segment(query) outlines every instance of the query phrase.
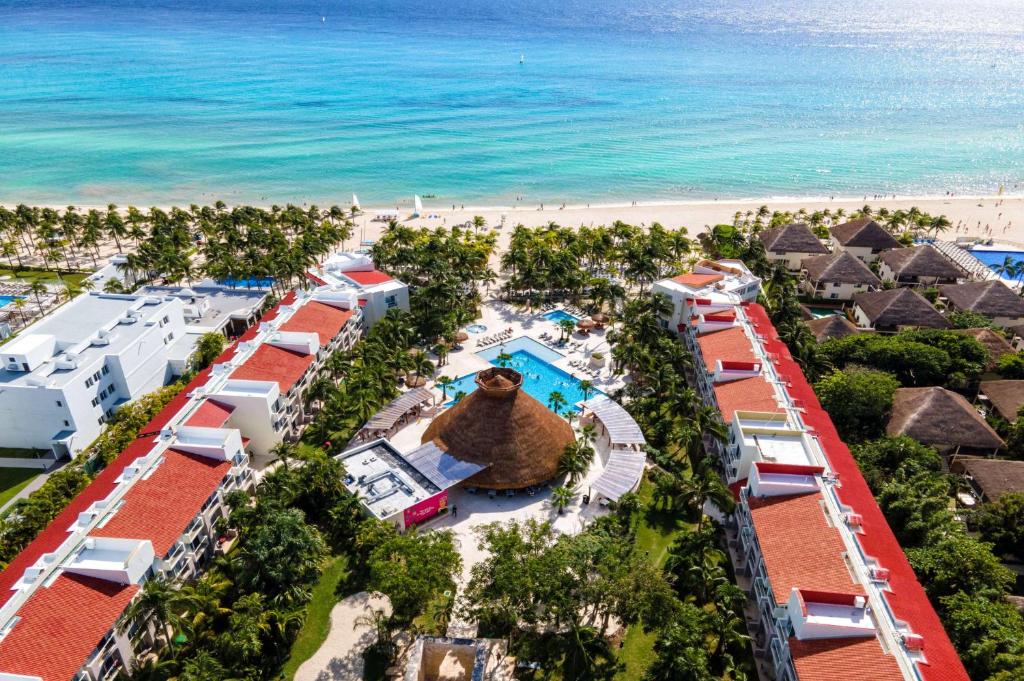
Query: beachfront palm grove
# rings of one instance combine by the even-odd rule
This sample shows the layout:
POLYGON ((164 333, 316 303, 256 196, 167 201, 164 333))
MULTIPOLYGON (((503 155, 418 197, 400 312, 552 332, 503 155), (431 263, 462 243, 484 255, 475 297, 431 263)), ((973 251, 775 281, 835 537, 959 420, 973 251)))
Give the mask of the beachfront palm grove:
MULTIPOLYGON (((253 491, 234 493, 222 529, 238 537, 237 544, 197 579, 181 586, 158 578, 148 581, 124 620, 148 619, 138 644, 150 652, 124 679, 290 679, 326 638, 331 609, 341 598, 363 591, 384 593, 394 610, 373 620, 378 641, 364 652, 365 678, 382 679, 398 657, 402 632, 444 636, 454 618, 477 623, 479 636, 504 640, 521 665, 516 678, 729 681, 758 678, 745 621, 746 594, 736 585, 718 518, 733 511, 734 498, 710 445, 727 439, 727 427, 694 389, 694 358, 665 326, 667 299, 650 295, 652 282, 687 271, 702 256, 740 259, 763 280, 762 302, 857 458, 858 462, 974 679, 1024 678, 1024 621, 1007 597, 1016 593, 1012 577, 999 558, 1019 550, 1024 505, 1012 500, 965 523, 950 510, 956 485, 934 450, 905 438, 885 438, 882 428, 896 387, 939 385, 966 392, 976 388, 984 369, 984 350, 975 339, 948 331, 905 331, 889 336, 860 335, 818 344, 803 321, 796 278, 770 263, 756 235, 763 229, 804 218, 817 229, 851 216, 832 214, 770 214, 765 208, 691 239, 686 230, 616 223, 607 227, 515 227, 500 254, 497 233, 483 226, 426 229, 391 223, 371 250, 377 268, 410 284, 410 312, 390 311, 352 350, 335 352, 304 395, 314 417, 299 441, 276 448, 277 463, 253 491), (609 396, 624 405, 646 437, 648 467, 641 484, 577 533, 559 533, 552 522, 533 520, 486 526, 477 537, 485 558, 472 566, 463 585, 461 549, 448 529, 400 533, 389 524, 364 516, 334 455, 405 386, 434 379, 447 400, 452 379, 440 374, 462 328, 478 319, 482 303, 495 297, 530 315, 552 301, 567 302, 612 321, 607 336, 614 373, 629 379, 609 396)), ((98 258, 107 239, 126 254, 123 269, 128 288, 152 279, 187 283, 201 274, 245 286, 271 286, 278 298, 294 286, 308 286, 304 272, 353 236, 349 210, 216 206, 150 211, 0 209, 0 234, 13 270, 40 259, 43 267, 81 268, 75 258, 98 258)), ((9 561, 101 467, 112 451, 102 443, 0 522, 1 558, 9 561)), ((585 435, 565 451, 559 468, 569 481, 552 493, 552 503, 568 505, 595 454, 585 435)), ((110 430, 118 443, 131 439, 151 413, 174 394, 173 386, 155 400, 121 411, 110 430)), ((877 216, 902 240, 912 231, 941 233, 949 222, 917 211, 877 216)), ((206 348, 197 370, 219 355, 220 346, 206 348)))

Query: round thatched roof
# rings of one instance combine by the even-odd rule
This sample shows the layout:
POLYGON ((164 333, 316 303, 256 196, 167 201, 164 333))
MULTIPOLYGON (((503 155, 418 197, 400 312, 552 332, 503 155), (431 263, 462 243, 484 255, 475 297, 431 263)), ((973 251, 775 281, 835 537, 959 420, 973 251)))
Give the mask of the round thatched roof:
POLYGON ((495 367, 479 372, 476 379, 478 389, 436 418, 423 435, 422 442, 432 441, 457 459, 479 464, 487 464, 488 468, 471 478, 472 484, 491 489, 519 489, 544 482, 556 476, 559 459, 566 445, 574 441, 574 434, 569 424, 522 390, 522 375, 509 368, 495 367))

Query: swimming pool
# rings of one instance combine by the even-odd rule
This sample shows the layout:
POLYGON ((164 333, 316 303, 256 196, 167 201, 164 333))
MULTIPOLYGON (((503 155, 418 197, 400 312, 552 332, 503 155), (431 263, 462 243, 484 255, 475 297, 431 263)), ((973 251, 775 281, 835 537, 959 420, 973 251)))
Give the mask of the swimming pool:
POLYGON ((12 303, 18 297, 12 296, 0 295, 0 309, 12 303))
POLYGON ((569 320, 575 322, 579 321, 579 318, 563 310, 559 309, 548 312, 543 315, 544 318, 548 320, 556 323, 563 320, 569 320))
POLYGON ((488 327, 482 324, 473 324, 466 327, 466 331, 472 333, 482 333, 486 331, 488 327))
POLYGON ((229 278, 218 280, 219 284, 230 287, 237 288, 255 288, 259 289, 266 288, 270 288, 274 282, 274 278, 243 278, 241 279, 229 278))
POLYGON ((841 314, 841 310, 834 308, 808 306, 807 309, 811 314, 814 319, 841 314))
MULTIPOLYGON (((1020 251, 998 250, 977 250, 973 249, 968 251, 976 258, 985 264, 994 271, 1002 266, 1008 256, 1011 258, 1015 264, 1019 266, 1024 260, 1024 252, 1020 251)), ((1008 277, 1002 275, 1004 279, 1008 279, 1016 280, 1017 276, 1008 277)))
MULTIPOLYGON (((559 359, 561 355, 528 337, 519 337, 501 347, 492 348, 475 354, 496 366, 500 366, 498 357, 503 351, 512 357, 506 365, 523 374, 523 390, 547 407, 552 391, 560 392, 567 402, 562 409, 563 413, 585 398, 578 379, 553 365, 549 362, 559 359)), ((477 374, 473 373, 459 378, 447 388, 448 395, 452 396, 461 391, 468 394, 476 389, 475 379, 477 374)), ((595 389, 590 389, 588 399, 603 393, 595 389)))

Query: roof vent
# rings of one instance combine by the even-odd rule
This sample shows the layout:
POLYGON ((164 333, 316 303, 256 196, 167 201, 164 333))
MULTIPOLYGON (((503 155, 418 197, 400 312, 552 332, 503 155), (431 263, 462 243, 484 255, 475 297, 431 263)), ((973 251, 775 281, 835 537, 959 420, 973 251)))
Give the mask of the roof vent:
POLYGON ((918 634, 908 633, 902 635, 902 641, 905 648, 909 651, 922 651, 924 648, 924 637, 918 634))
POLYGON ((869 569, 869 575, 871 580, 875 582, 886 582, 889 580, 890 570, 879 566, 871 566, 869 569))
POLYGON ((861 528, 863 523, 863 518, 861 514, 851 512, 845 515, 845 520, 848 526, 856 528, 861 528))

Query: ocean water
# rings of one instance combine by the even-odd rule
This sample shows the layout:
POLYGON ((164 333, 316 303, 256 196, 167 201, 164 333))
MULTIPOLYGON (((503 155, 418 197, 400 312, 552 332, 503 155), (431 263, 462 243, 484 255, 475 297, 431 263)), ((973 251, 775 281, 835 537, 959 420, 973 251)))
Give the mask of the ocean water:
POLYGON ((413 193, 437 195, 426 204, 642 200, 676 200, 734 197, 987 192, 1020 189, 1024 168, 1024 1, 1010 0, 506 0, 0 0, 0 201, 144 204, 225 201, 346 203, 354 191, 365 205, 409 205, 413 193))

